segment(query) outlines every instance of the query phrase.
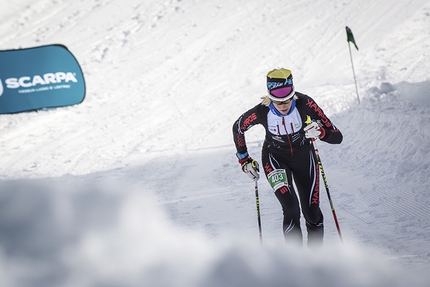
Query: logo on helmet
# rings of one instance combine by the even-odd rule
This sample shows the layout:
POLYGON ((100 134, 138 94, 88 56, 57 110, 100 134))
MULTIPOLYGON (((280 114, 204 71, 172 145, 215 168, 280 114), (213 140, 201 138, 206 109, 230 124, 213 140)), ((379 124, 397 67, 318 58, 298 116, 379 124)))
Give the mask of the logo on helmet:
POLYGON ((277 81, 268 81, 267 84, 267 88, 268 90, 272 90, 279 87, 284 86, 289 86, 293 85, 293 83, 292 79, 280 79, 277 81))

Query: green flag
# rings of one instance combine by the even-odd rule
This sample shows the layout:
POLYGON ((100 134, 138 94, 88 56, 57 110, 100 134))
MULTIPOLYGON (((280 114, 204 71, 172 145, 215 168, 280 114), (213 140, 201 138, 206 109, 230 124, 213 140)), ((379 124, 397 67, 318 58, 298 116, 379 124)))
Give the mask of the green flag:
POLYGON ((355 46, 357 50, 359 50, 356 43, 352 32, 350 28, 346 26, 347 40, 348 42, 352 42, 355 46))

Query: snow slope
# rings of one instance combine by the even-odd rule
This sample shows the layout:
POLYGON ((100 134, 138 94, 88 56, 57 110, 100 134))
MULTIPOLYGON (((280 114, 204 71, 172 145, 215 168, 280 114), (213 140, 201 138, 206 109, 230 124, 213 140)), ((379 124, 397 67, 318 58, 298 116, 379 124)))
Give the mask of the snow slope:
MULTIPOLYGON (((195 0, 137 1, 0 0, 0 50, 59 43, 66 45, 80 62, 86 78, 87 94, 85 101, 77 106, 11 115, 0 115, 0 280, 3 286, 280 286, 427 286, 430 280, 427 274, 430 263, 430 134, 429 89, 430 4, 427 0, 395 1, 346 0, 320 1, 199 1, 195 0), (231 135, 231 125, 242 112, 256 104, 265 92, 265 73, 277 66, 291 68, 297 90, 312 96, 345 135, 342 145, 318 144, 345 242, 340 244, 326 196, 321 197, 326 231, 325 248, 316 254, 287 247, 282 240, 280 207, 266 181, 259 181, 264 246, 260 248, 255 207, 254 186, 238 167, 231 135), (351 49, 362 104, 357 102, 344 26, 351 27, 360 50, 351 49)), ((247 135, 251 156, 259 159, 263 129, 255 126, 247 135)))

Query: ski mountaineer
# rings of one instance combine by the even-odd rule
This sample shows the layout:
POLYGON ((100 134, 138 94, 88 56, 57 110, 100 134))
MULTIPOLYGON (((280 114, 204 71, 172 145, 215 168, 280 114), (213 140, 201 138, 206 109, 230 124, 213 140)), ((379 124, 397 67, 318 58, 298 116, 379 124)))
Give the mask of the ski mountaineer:
POLYGON ((318 138, 323 141, 332 144, 341 144, 343 137, 341 133, 312 98, 306 95, 295 91, 291 70, 279 68, 267 72, 267 85, 268 95, 262 97, 262 102, 244 113, 236 120, 233 126, 234 141, 237 151, 236 155, 243 171, 253 180, 259 180, 259 164, 248 153, 245 137, 245 132, 255 125, 260 124, 266 129, 265 138, 262 148, 262 155, 261 162, 266 177, 282 207, 283 213, 283 231, 286 242, 302 244, 303 237, 300 225, 300 207, 305 219, 308 236, 308 247, 310 248, 322 246, 324 232, 323 221, 323 215, 319 206, 319 166, 313 144, 313 140, 318 138), (297 190, 297 194, 292 183, 293 177, 297 190))

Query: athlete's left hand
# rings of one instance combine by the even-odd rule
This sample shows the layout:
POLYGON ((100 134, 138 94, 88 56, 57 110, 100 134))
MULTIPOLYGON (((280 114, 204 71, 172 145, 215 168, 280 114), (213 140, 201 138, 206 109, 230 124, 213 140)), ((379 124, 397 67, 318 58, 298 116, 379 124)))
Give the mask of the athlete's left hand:
POLYGON ((325 136, 326 132, 324 128, 319 126, 318 123, 314 122, 310 123, 312 124, 307 125, 304 129, 306 138, 313 138, 311 139, 317 138, 321 139, 325 136))

